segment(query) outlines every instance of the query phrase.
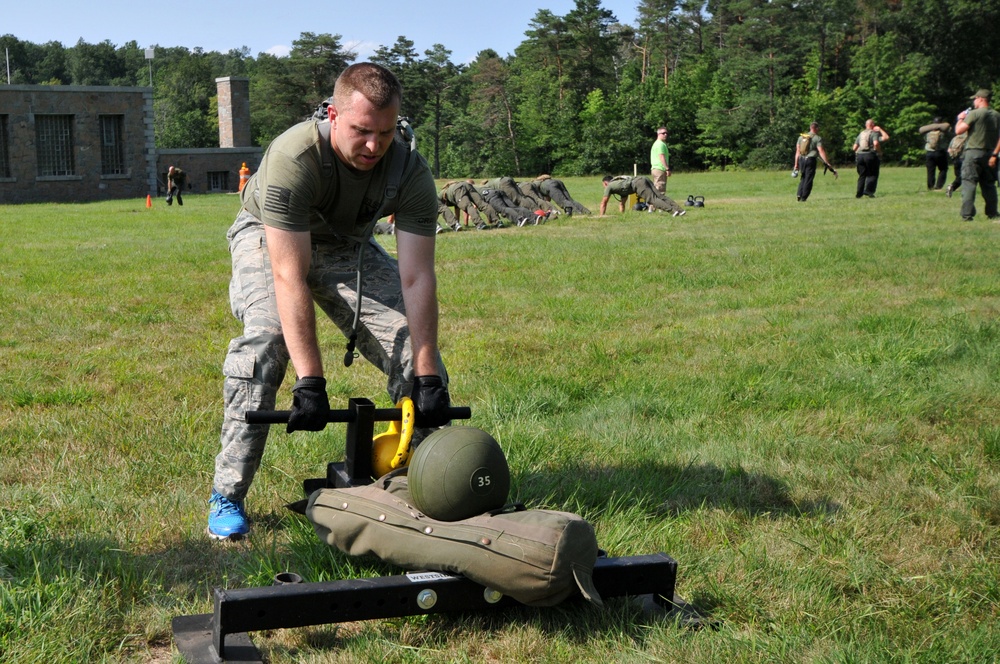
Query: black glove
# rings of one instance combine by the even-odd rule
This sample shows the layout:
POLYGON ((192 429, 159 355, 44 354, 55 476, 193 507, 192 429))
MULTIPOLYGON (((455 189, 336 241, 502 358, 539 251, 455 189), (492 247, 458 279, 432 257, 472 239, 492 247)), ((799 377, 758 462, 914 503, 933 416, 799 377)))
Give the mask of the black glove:
POLYGON ((415 411, 415 427, 420 428, 440 427, 449 424, 450 397, 447 388, 439 376, 417 376, 414 380, 412 395, 415 411))
POLYGON ((290 433, 298 430, 317 431, 323 430, 328 422, 330 408, 326 388, 326 379, 321 377, 302 377, 297 380, 292 389, 293 393, 293 404, 286 431, 290 433))

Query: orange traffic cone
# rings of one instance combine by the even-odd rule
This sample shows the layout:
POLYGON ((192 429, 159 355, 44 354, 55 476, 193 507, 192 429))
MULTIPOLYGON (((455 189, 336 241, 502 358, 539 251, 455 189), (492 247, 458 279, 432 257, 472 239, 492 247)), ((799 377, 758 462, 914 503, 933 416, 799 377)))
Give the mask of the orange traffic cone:
POLYGON ((146 202, 146 206, 147 208, 151 208, 152 206, 151 195, 147 194, 146 202))

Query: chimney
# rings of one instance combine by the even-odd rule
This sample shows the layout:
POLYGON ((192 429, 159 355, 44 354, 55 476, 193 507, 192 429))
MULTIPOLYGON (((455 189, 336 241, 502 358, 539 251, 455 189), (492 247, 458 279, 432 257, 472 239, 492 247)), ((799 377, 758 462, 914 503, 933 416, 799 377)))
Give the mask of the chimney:
POLYGON ((218 98, 219 132, 219 148, 251 147, 249 91, 249 78, 243 77, 225 77, 216 79, 218 98))

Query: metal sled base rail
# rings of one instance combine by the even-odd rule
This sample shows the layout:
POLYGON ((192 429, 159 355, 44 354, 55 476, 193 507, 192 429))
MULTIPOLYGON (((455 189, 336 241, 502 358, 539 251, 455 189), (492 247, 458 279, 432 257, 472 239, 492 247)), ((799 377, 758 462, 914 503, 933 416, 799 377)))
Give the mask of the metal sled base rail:
MULTIPOLYGON (((214 613, 178 616, 171 622, 177 648, 189 664, 260 663, 263 659, 246 632, 447 612, 474 611, 516 606, 520 603, 462 577, 434 572, 421 572, 394 576, 309 583, 298 583, 258 588, 228 590, 216 588, 214 592, 214 613)), ((594 584, 602 598, 651 595, 656 604, 665 608, 674 601, 677 562, 663 552, 649 555, 597 559, 593 573, 594 584)))

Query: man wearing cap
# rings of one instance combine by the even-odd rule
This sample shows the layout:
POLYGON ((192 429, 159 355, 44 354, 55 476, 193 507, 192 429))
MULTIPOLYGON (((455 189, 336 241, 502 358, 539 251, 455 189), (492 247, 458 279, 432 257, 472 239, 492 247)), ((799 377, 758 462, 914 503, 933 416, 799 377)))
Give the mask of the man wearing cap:
POLYGON ((998 219, 997 178, 997 156, 1000 151, 1000 114, 989 107, 992 91, 984 88, 979 90, 972 96, 973 108, 958 114, 955 130, 958 135, 968 133, 963 156, 962 175, 962 198, 961 215, 963 220, 972 221, 976 215, 975 200, 977 184, 980 188, 984 199, 986 216, 991 219, 998 219))
POLYGON ((670 176, 669 159, 669 149, 666 143, 668 133, 666 128, 662 126, 657 129, 657 137, 652 145, 650 154, 652 182, 656 191, 662 194, 666 191, 667 178, 670 176))

